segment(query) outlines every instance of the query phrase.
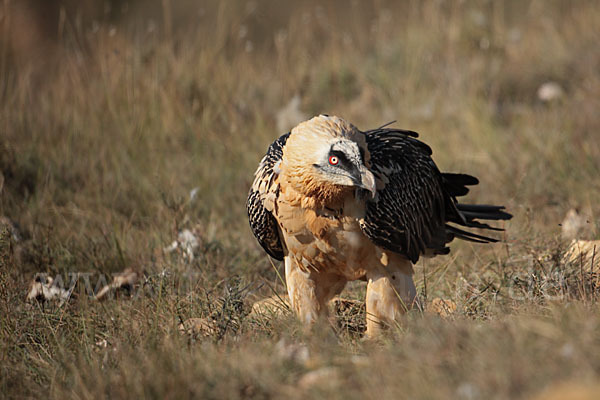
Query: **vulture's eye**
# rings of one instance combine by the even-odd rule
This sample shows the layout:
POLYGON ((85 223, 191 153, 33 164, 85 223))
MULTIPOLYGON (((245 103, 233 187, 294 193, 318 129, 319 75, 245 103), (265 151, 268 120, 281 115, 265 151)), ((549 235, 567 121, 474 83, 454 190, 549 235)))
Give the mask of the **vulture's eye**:
POLYGON ((331 156, 330 155, 329 160, 330 165, 337 165, 339 162, 339 158, 336 156, 331 156))

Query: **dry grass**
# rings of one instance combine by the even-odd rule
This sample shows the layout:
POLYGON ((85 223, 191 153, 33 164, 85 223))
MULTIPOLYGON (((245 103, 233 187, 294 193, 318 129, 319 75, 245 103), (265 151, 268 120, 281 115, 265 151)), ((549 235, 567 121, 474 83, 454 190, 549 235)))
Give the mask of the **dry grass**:
MULTIPOLYGON (((593 394, 600 372, 600 316, 597 272, 578 261, 565 261, 558 223, 572 206, 588 210, 590 219, 584 239, 599 239, 600 132, 600 9, 594 1, 420 2, 305 2, 286 7, 277 2, 181 2, 157 1, 158 13, 133 1, 128 8, 114 0, 112 10, 94 22, 93 1, 77 17, 74 5, 58 12, 59 28, 53 39, 24 42, 28 26, 16 2, 4 2, 0 62, 0 217, 0 287, 0 392, 3 397, 94 398, 304 398, 308 395, 326 398, 529 398, 554 385, 593 394), (281 265, 273 265, 255 242, 247 225, 244 202, 254 169, 269 143, 277 136, 277 112, 298 94, 303 114, 336 113, 367 129, 395 119, 398 126, 419 131, 442 169, 473 173, 482 180, 469 201, 505 204, 516 217, 507 224, 504 244, 481 246, 455 242, 451 256, 419 262, 416 283, 426 304, 454 304, 457 308, 443 319, 429 313, 413 313, 381 343, 362 342, 364 308, 357 302, 337 303, 337 319, 306 336, 291 313, 251 314, 252 301, 284 291, 281 265), (74 298, 62 306, 55 302, 25 304, 28 286, 37 272, 73 279, 74 298), (98 302, 90 297, 116 274, 129 268, 142 276, 132 289, 98 302), (537 89, 546 82, 559 83, 564 95, 547 103, 537 98, 537 89), (163 252, 184 228, 197 235, 194 246, 163 252), (179 325, 190 318, 200 318, 209 328, 181 335, 179 325)), ((344 297, 361 300, 365 285, 352 284, 344 297)))

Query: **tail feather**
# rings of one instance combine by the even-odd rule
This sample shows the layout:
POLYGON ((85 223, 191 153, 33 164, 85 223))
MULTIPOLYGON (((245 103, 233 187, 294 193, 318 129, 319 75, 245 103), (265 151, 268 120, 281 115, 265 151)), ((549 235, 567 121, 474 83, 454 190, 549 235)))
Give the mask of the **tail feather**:
MULTIPOLYGON (((471 228, 485 229, 495 231, 504 231, 504 229, 491 226, 491 225, 477 221, 468 221, 468 220, 464 222, 458 222, 460 225, 465 226, 471 228)), ((454 222, 456 221, 451 221, 454 222)))
POLYGON ((477 185, 479 182, 477 178, 470 175, 465 174, 449 173, 442 173, 443 180, 445 189, 451 196, 456 197, 464 196, 468 194, 469 190, 467 186, 477 185))
MULTIPOLYGON (((479 181, 476 177, 467 174, 453 173, 442 173, 442 176, 444 188, 450 197, 448 198, 446 218, 448 223, 452 223, 462 227, 481 229, 492 231, 503 231, 504 229, 492 226, 482 221, 488 221, 509 220, 513 216, 505 211, 503 206, 499 206, 484 204, 464 204, 456 202, 456 197, 460 197, 466 195, 469 191, 468 186, 478 185, 479 181)), ((461 229, 454 225, 446 224, 446 230, 449 240, 456 238, 479 243, 485 243, 496 242, 499 240, 461 229)))
POLYGON ((487 220, 508 220, 512 218, 512 215, 504 211, 505 207, 501 206, 488 205, 482 204, 467 204, 457 203, 456 206, 459 211, 468 219, 480 218, 487 220))
POLYGON ((447 232, 451 233, 453 237, 456 237, 465 240, 478 243, 494 243, 499 241, 496 239, 466 231, 450 225, 446 224, 446 228, 447 232))
MULTIPOLYGON (((504 229, 492 226, 478 220, 486 220, 490 221, 501 220, 508 220, 512 218, 512 215, 502 210, 505 208, 502 206, 467 204, 455 203, 456 209, 459 215, 449 215, 448 221, 464 227, 483 229, 494 231, 504 231, 504 229)), ((466 240, 483 243, 496 242, 499 240, 463 230, 454 226, 446 224, 446 230, 455 237, 466 240)))
POLYGON ((456 184, 464 185, 469 186, 477 185, 479 182, 478 178, 471 175, 459 173, 442 173, 443 178, 447 181, 456 184))

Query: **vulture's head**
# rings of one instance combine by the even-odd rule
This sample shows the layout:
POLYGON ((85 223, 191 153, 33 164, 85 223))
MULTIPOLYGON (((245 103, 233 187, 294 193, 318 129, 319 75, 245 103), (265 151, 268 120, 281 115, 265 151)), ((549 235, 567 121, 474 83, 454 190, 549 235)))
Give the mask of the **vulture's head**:
POLYGON ((363 189, 369 191, 374 197, 376 188, 375 177, 368 168, 369 156, 364 134, 351 124, 338 117, 321 115, 301 123, 293 129, 284 147, 281 168, 289 181, 297 190, 304 194, 313 196, 322 193, 332 196, 356 189, 363 189))

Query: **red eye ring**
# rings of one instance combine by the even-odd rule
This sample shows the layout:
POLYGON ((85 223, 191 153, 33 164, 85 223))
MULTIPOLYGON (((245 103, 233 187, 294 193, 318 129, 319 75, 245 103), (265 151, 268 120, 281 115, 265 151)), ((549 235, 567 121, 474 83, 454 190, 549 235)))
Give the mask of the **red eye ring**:
POLYGON ((339 162, 339 160, 337 156, 331 156, 330 155, 329 160, 330 165, 337 165, 339 162))

